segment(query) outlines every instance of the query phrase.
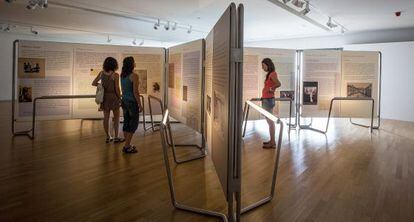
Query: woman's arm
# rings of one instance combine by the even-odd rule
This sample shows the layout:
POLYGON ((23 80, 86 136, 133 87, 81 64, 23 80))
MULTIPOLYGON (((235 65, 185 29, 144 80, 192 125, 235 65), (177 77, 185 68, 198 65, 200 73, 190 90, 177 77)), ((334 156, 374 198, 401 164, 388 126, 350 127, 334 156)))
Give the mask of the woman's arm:
POLYGON ((272 76, 271 75, 271 80, 275 83, 276 87, 276 88, 270 90, 274 91, 281 86, 281 82, 279 80, 277 76, 277 74, 272 76))
POLYGON ((115 93, 117 94, 118 98, 121 98, 120 86, 118 85, 120 84, 119 81, 120 81, 119 79, 119 75, 118 73, 114 73, 115 81, 115 93))
POLYGON ((92 84, 92 86, 98 86, 98 83, 101 78, 102 72, 100 72, 93 81, 92 84))
POLYGON ((136 100, 138 105, 139 111, 140 112, 142 111, 141 100, 140 101, 139 86, 139 82, 138 75, 134 73, 132 73, 130 77, 133 83, 133 88, 134 96, 136 100))

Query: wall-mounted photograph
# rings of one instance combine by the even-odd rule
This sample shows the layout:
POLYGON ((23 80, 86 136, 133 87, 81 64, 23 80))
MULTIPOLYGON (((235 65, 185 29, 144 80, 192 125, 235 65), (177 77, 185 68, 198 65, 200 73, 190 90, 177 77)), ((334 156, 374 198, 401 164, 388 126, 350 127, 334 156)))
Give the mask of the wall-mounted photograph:
POLYGON ((139 93, 142 94, 147 94, 147 70, 136 70, 137 75, 138 73, 139 85, 139 93))
POLYGON ((317 105, 318 103, 318 82, 314 81, 306 81, 304 82, 303 83, 303 105, 317 105))
POLYGON ((32 101, 32 87, 24 86, 20 85, 19 88, 19 100, 18 98, 19 103, 33 102, 32 101))
POLYGON ((175 75, 174 70, 175 66, 174 63, 170 63, 169 65, 169 69, 168 84, 168 88, 175 88, 175 75))
POLYGON ((292 100, 296 99, 294 98, 295 92, 296 91, 290 90, 286 91, 280 91, 280 98, 291 98, 292 100))
POLYGON ((45 78, 45 59, 39 58, 19 58, 18 61, 18 77, 21 78, 45 78))
POLYGON ((360 98, 372 98, 372 83, 347 83, 347 97, 360 98))

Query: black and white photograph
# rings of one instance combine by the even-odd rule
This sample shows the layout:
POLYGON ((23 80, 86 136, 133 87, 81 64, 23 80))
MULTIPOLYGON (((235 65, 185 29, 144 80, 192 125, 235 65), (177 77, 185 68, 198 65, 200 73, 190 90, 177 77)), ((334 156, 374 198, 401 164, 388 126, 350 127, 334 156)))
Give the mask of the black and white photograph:
POLYGON ((372 83, 347 83, 347 97, 358 98, 372 98, 372 83))
POLYGON ((45 59, 39 58, 19 58, 18 61, 18 77, 21 78, 45 78, 45 59))
POLYGON ((306 81, 304 82, 303 83, 303 105, 317 105, 318 103, 318 82, 314 81, 306 81))
POLYGON ((296 91, 290 90, 286 91, 280 91, 280 98, 291 98, 292 100, 296 99, 294 98, 295 92, 296 91))

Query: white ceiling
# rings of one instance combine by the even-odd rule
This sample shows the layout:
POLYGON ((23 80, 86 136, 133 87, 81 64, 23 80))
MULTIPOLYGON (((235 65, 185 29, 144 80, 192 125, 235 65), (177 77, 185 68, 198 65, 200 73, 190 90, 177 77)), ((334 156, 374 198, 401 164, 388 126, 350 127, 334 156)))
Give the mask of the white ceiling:
MULTIPOLYGON (((26 0, 18 0, 14 3, 10 4, 0 1, 0 23, 6 24, 10 23, 23 24, 43 29, 40 35, 50 35, 77 38, 96 38, 97 42, 105 42, 107 37, 101 33, 109 34, 119 44, 131 44, 131 38, 152 40, 160 42, 177 43, 205 37, 231 1, 227 0, 102 0, 49 0, 50 3, 56 2, 136 17, 160 18, 164 21, 169 20, 179 22, 181 29, 166 31, 164 29, 154 30, 151 23, 75 9, 58 7, 51 5, 48 9, 25 10, 26 0), (186 27, 192 24, 194 31, 188 35, 186 27), (63 30, 72 29, 77 31, 63 30)), ((314 7, 308 16, 318 18, 320 23, 325 24, 327 18, 319 16, 321 13, 331 17, 345 26, 349 33, 373 30, 393 29, 414 27, 414 0, 309 0, 314 7), (398 18, 394 16, 394 11, 403 11, 402 16, 398 18)), ((329 32, 317 27, 265 0, 234 1, 245 5, 245 41, 254 41, 315 36, 340 35, 340 32, 329 32)))

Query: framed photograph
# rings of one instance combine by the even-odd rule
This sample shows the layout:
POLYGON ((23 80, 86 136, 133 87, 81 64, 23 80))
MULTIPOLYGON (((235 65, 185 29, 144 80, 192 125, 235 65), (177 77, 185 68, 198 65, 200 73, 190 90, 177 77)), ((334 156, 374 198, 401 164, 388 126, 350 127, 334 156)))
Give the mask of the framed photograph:
POLYGON ((317 105, 318 103, 318 82, 312 81, 306 81, 304 82, 303 83, 303 105, 317 105))

